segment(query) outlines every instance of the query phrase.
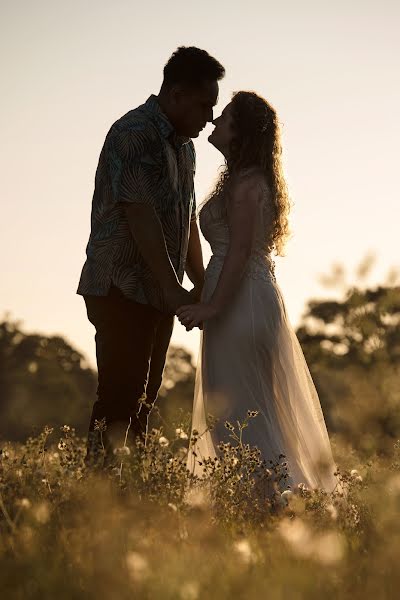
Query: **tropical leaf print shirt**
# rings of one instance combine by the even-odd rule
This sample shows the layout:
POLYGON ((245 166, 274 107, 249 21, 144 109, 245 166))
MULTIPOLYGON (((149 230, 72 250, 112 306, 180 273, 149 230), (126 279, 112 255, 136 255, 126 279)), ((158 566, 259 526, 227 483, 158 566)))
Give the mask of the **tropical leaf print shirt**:
POLYGON ((143 105, 129 112, 115 123, 108 133, 100 156, 96 175, 91 217, 91 232, 86 251, 87 257, 82 272, 77 293, 83 295, 106 296, 112 284, 118 287, 126 297, 140 303, 150 304, 164 312, 168 311, 161 288, 141 255, 129 228, 124 203, 138 203, 152 205, 160 219, 169 255, 181 283, 183 278, 190 230, 190 221, 195 218, 196 205, 194 188, 195 154, 193 142, 188 138, 177 136, 173 127, 161 110, 156 97, 152 95, 143 105))

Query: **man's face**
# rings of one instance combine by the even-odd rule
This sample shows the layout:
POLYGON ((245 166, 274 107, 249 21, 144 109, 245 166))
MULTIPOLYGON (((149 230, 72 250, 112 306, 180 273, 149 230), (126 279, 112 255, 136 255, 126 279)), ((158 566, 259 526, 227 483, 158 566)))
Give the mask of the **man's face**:
POLYGON ((217 102, 219 89, 217 81, 209 81, 204 83, 199 87, 194 89, 181 87, 176 90, 174 96, 175 111, 174 112, 174 125, 178 134, 192 138, 196 138, 207 123, 213 121, 213 108, 217 102))

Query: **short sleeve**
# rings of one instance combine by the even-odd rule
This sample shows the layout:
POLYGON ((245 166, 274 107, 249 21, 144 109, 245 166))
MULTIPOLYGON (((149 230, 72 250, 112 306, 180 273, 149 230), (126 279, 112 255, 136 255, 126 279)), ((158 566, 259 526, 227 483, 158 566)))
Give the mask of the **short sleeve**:
POLYGON ((144 131, 129 130, 125 132, 120 132, 114 141, 110 154, 110 165, 112 173, 112 181, 113 193, 115 201, 125 203, 136 203, 147 204, 157 208, 159 193, 159 184, 161 172, 161 150, 159 141, 144 131))

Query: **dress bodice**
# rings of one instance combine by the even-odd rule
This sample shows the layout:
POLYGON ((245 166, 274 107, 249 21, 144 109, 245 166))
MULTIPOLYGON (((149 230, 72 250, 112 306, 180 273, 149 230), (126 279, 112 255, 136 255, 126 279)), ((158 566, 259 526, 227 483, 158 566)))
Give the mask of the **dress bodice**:
MULTIPOLYGON (((222 200, 222 195, 214 197, 204 205, 200 213, 200 228, 205 238, 211 246, 212 255, 206 271, 206 277, 219 275, 222 268, 224 259, 228 250, 230 239, 230 231, 222 200)), ((266 251, 271 234, 272 216, 268 189, 264 188, 263 193, 263 198, 258 207, 259 211, 253 243, 252 252, 243 275, 256 279, 275 280, 274 271, 274 263, 270 255, 266 251)))

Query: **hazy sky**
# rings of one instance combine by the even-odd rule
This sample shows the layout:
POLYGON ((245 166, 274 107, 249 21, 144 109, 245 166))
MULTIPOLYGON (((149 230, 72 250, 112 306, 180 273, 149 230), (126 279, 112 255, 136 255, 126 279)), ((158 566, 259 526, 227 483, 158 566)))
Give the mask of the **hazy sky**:
MULTIPOLYGON (((94 330, 87 321, 82 298, 75 295, 88 237, 92 191, 98 156, 109 127, 117 118, 159 91, 164 63, 179 45, 195 45, 207 50, 226 66, 227 76, 221 83, 216 117, 235 90, 252 88, 272 102, 282 121, 286 172, 294 205, 291 222, 293 233, 285 258, 277 260, 277 274, 293 324, 297 324, 308 299, 325 293, 316 280, 335 262, 343 262, 352 270, 370 250, 378 256, 373 282, 382 281, 390 267, 399 266, 399 159, 398 142, 400 135, 400 2, 387 0, 275 2, 250 0, 246 2, 217 0, 156 2, 120 1, 0 0, 0 53, 2 92, 0 165, 2 186, 0 314, 9 310, 14 318, 21 319, 26 330, 62 334, 94 363, 94 330)), ((195 140, 198 161, 196 183, 198 203, 204 198, 222 161, 218 152, 207 143, 212 124, 195 140)), ((198 333, 187 334, 178 323, 172 341, 197 351, 198 333)), ((209 258, 208 244, 204 241, 205 259, 209 258)))

